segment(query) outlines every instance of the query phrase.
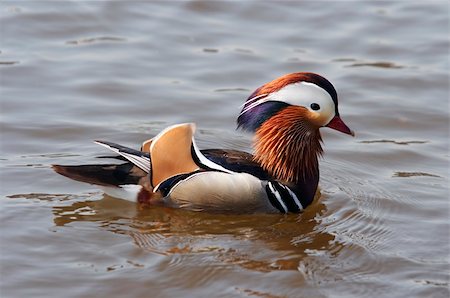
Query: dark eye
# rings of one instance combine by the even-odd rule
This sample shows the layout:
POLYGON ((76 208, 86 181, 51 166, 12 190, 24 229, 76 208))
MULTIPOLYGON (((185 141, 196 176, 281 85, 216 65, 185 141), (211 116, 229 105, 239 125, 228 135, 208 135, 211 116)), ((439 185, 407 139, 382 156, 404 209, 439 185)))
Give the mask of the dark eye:
POLYGON ((311 109, 316 111, 320 109, 320 105, 316 103, 313 103, 310 105, 311 109))

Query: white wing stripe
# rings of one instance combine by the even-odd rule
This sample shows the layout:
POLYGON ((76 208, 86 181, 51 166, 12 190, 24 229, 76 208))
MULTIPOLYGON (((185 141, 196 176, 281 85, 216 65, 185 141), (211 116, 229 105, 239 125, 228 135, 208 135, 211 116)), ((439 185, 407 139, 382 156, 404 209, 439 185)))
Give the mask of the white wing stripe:
POLYGON ((143 157, 125 153, 123 152, 119 152, 120 154, 129 160, 134 164, 143 170, 148 173, 150 172, 150 159, 143 157))
POLYGON ((99 142, 96 141, 95 143, 109 149, 118 154, 124 157, 131 162, 140 168, 144 171, 148 173, 150 172, 150 160, 148 157, 135 155, 118 150, 120 149, 115 148, 103 143, 99 142))
POLYGON ((194 139, 192 139, 192 143, 194 148, 194 151, 196 156, 202 164, 210 168, 228 173, 234 173, 234 172, 227 169, 226 169, 218 164, 215 163, 206 158, 201 152, 198 148, 196 144, 194 139))

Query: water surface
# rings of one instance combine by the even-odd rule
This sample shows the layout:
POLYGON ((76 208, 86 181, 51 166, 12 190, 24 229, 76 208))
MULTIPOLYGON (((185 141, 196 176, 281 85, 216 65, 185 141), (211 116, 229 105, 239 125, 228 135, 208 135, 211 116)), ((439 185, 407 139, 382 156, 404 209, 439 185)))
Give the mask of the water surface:
POLYGON ((174 297, 187 295, 196 297, 449 297, 449 76, 449 7, 447 1, 419 2, 410 1, 380 2, 162 2, 115 1, 107 2, 3 1, 0 5, 1 153, 1 260, 1 297, 174 297), (317 72, 331 80, 339 92, 341 117, 358 133, 356 139, 323 128, 325 156, 320 162, 322 198, 300 215, 219 215, 161 208, 142 209, 133 204, 108 197, 93 186, 68 180, 53 173, 49 165, 99 162, 96 156, 106 153, 91 140, 104 139, 134 147, 168 125, 188 121, 197 122, 200 148, 223 147, 251 151, 251 136, 235 131, 235 120, 241 104, 254 89, 280 75, 299 71, 317 72))

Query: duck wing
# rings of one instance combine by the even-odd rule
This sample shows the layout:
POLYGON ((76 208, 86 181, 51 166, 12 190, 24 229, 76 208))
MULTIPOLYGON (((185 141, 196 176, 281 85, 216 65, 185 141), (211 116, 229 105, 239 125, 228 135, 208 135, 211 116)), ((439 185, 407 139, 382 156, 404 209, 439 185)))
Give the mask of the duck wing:
POLYGON ((247 173, 252 175, 262 180, 267 180, 271 178, 268 172, 262 168, 260 164, 253 159, 253 155, 249 153, 237 150, 225 149, 207 149, 205 150, 201 150, 201 152, 206 158, 214 163, 219 165, 233 172, 240 173, 247 173))

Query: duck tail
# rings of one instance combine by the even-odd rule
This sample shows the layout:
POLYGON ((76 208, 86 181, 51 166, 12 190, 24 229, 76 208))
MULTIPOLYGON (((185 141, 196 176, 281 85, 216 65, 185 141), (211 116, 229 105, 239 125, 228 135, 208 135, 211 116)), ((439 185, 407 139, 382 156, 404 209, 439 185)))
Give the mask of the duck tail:
POLYGON ((128 184, 139 184, 140 179, 147 176, 145 172, 130 162, 120 164, 105 164, 83 165, 73 165, 69 166, 65 165, 52 165, 53 170, 57 173, 74 180, 91 184, 102 186, 118 186, 128 184))

